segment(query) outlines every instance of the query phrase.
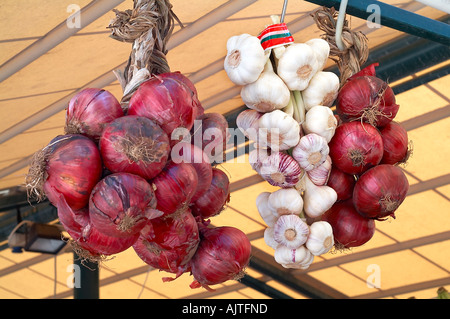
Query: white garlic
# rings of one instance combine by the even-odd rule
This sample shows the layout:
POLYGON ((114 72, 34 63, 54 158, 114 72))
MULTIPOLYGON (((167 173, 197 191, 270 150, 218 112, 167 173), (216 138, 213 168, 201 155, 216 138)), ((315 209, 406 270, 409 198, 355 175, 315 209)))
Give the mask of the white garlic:
POLYGON ((315 38, 309 40, 305 43, 310 46, 314 51, 315 52, 319 67, 319 71, 323 70, 325 68, 329 55, 330 51, 330 47, 327 41, 323 39, 319 38, 315 38))
POLYGON ((303 200, 301 196, 298 191, 294 188, 287 188, 283 189, 280 189, 270 194, 268 200, 268 204, 271 209, 276 215, 277 217, 283 215, 289 214, 293 214, 300 215, 302 211, 303 207, 303 200))
POLYGON ((280 264, 285 268, 291 268, 304 269, 308 268, 313 261, 314 257, 311 253, 305 246, 301 246, 296 249, 290 249, 284 246, 280 245, 275 249, 274 256, 276 262, 280 264))
POLYGON ((307 171, 307 174, 311 182, 318 186, 326 185, 330 175, 332 166, 332 161, 330 156, 328 154, 327 158, 323 164, 309 171, 307 171))
POLYGON ((312 218, 320 217, 324 213, 333 206, 337 199, 337 195, 336 191, 332 188, 326 185, 321 186, 317 186, 311 182, 307 175, 304 176, 305 184, 305 189, 303 194, 304 206, 304 211, 306 215, 312 218))
POLYGON ((243 111, 237 116, 236 121, 237 126, 244 135, 249 139, 255 141, 257 140, 259 127, 258 121, 263 114, 255 110, 249 109, 243 111))
POLYGON ((270 206, 269 207, 268 200, 271 193, 269 192, 262 192, 264 193, 260 193, 256 199, 256 203, 257 209, 261 217, 267 225, 267 226, 272 227, 276 223, 277 219, 277 218, 270 206))
POLYGON ((265 229, 264 234, 264 240, 267 245, 272 248, 275 249, 280 245, 278 242, 276 242, 273 236, 274 236, 274 231, 273 227, 269 227, 265 229))
POLYGON ((319 135, 314 133, 310 133, 303 136, 300 140, 298 144, 294 147, 292 151, 292 155, 297 162, 299 163, 300 167, 307 171, 311 170, 323 164, 325 161, 329 153, 329 147, 327 142, 324 138, 319 135))
POLYGON ((304 222, 303 222, 299 216, 291 214, 287 215, 281 215, 277 220, 274 226, 274 238, 278 243, 287 247, 291 249, 295 249, 299 247, 305 243, 309 234, 309 226, 304 222))
POLYGON ((264 147, 270 147, 273 151, 285 150, 289 149, 298 144, 300 137, 300 126, 297 121, 287 114, 280 110, 275 110, 261 116, 258 122, 259 131, 258 132, 258 145, 264 147))
POLYGON ((327 143, 329 143, 334 135, 336 130, 337 124, 337 120, 329 106, 317 105, 309 109, 310 110, 306 113, 305 120, 302 124, 302 128, 306 134, 313 133, 317 134, 321 136, 326 139, 327 143))
POLYGON ((305 108, 307 112, 314 106, 319 105, 327 106, 331 106, 337 97, 339 90, 340 85, 338 76, 332 72, 323 71, 319 71, 312 77, 307 88, 302 91, 302 95, 305 108))
POLYGON ((244 85, 255 82, 263 71, 266 62, 268 58, 262 47, 258 38, 249 34, 243 34, 230 37, 227 42, 227 55, 224 62, 224 68, 230 80, 237 85, 244 85))
POLYGON ((310 225, 310 232, 307 240, 305 244, 306 248, 314 255, 316 256, 324 254, 331 250, 334 244, 334 240, 332 227, 328 222, 324 221, 316 221, 310 225))
POLYGON ((304 43, 295 43, 288 46, 278 62, 277 73, 283 80, 291 91, 302 91, 306 89, 311 79, 316 73, 319 67, 317 59, 313 49, 308 45, 304 43))
POLYGON ((290 92, 288 88, 278 75, 274 73, 270 60, 268 60, 265 66, 264 70, 256 81, 242 87, 241 92, 241 98, 248 108, 256 110, 263 113, 270 112, 277 109, 282 109, 288 105, 290 97, 290 92))

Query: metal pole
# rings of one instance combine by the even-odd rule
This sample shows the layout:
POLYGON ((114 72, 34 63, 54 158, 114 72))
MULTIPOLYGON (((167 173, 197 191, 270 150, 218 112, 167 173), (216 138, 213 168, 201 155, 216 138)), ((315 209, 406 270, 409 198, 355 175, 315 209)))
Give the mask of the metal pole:
POLYGON ((74 265, 79 266, 74 268, 75 274, 75 278, 80 282, 76 282, 73 289, 73 295, 74 299, 99 299, 99 267, 97 263, 92 262, 83 260, 74 252, 74 265))

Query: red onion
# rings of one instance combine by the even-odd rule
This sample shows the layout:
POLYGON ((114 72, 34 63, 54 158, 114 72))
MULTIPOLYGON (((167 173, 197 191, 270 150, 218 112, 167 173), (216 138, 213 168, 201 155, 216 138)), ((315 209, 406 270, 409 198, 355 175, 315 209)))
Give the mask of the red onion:
POLYGON ((144 117, 132 116, 125 116, 115 120, 105 127, 100 140, 99 145, 104 164, 112 173, 121 172, 126 172, 131 173, 150 179, 158 175, 166 164, 168 159, 170 150, 169 139, 166 133, 154 122, 144 117))
POLYGON ((148 220, 162 215, 162 212, 155 211, 156 205, 156 197, 152 187, 143 177, 128 173, 116 173, 107 176, 100 181, 92 191, 89 203, 89 211, 91 222, 95 228, 106 235, 120 237, 127 236, 138 233, 144 227, 148 220))
POLYGON ((222 156, 227 147, 227 143, 230 137, 230 133, 228 129, 228 123, 225 117, 219 113, 206 113, 201 116, 197 117, 194 126, 191 131, 192 138, 191 143, 203 149, 209 158, 211 162, 215 161, 222 162, 223 160, 222 156))
POLYGON ((374 127, 366 123, 354 122, 343 123, 337 127, 334 135, 329 144, 330 149, 329 154, 332 159, 332 164, 347 174, 358 174, 362 173, 371 167, 379 164, 383 155, 383 142, 379 131, 374 127))
POLYGON ((199 111, 199 103, 197 98, 193 93, 191 88, 177 79, 168 75, 164 76, 156 75, 142 83, 132 96, 129 103, 128 115, 136 115, 146 117, 152 120, 156 123, 171 137, 172 132, 177 128, 185 128, 189 131, 192 127, 195 119, 201 112, 201 108, 199 111))
POLYGON ((63 194, 69 206, 76 210, 85 207, 89 200, 90 193, 101 177, 102 169, 102 163, 100 153, 95 143, 87 137, 77 134, 70 134, 57 136, 45 147, 41 150, 35 153, 27 175, 26 180, 29 195, 41 200, 47 197, 51 203, 56 204, 59 193, 63 194))
POLYGON ((407 131, 403 127, 402 125, 396 122, 392 121, 385 126, 380 132, 383 140, 384 150, 383 157, 380 163, 385 164, 391 164, 404 163, 408 160, 410 153, 407 131))
POLYGON ((366 67, 361 70, 353 75, 349 78, 347 79, 350 80, 355 79, 355 78, 363 76, 376 76, 376 74, 375 67, 379 66, 379 63, 373 63, 366 67))
POLYGON ((88 207, 86 207, 76 211, 69 207, 63 196, 60 196, 56 205, 61 223, 72 238, 71 245, 74 250, 80 258, 96 262, 103 260, 107 256, 119 253, 131 247, 137 240, 139 236, 139 233, 123 237, 118 237, 108 236, 100 232, 94 227, 93 227, 89 217, 88 207))
POLYGON ((198 183, 196 188, 195 193, 192 197, 191 201, 194 202, 204 194, 210 187, 213 176, 212 166, 211 165, 209 159, 203 150, 192 144, 185 142, 181 142, 175 145, 174 145, 171 151, 171 160, 176 163, 182 162, 189 163, 195 168, 197 175, 198 183))
POLYGON ((204 219, 217 215, 224 209, 226 204, 230 199, 230 182, 228 176, 224 172, 217 168, 212 168, 212 180, 208 189, 206 193, 193 202, 191 209, 194 216, 198 216, 204 219))
POLYGON ((342 201, 351 198, 353 193, 353 189, 356 181, 354 176, 343 172, 333 165, 328 179, 327 185, 334 189, 337 194, 337 201, 342 201))
POLYGON ((374 76, 359 76, 345 83, 339 92, 336 103, 336 109, 341 119, 345 122, 356 120, 362 120, 378 127, 382 127, 391 121, 397 114, 399 107, 395 102, 395 96, 392 90, 386 82, 374 76))
POLYGON ((361 176, 356 183, 353 193, 353 198, 355 207, 360 214, 367 218, 372 218, 380 220, 384 217, 391 216, 395 218, 394 213, 406 197, 409 187, 409 183, 404 173, 399 167, 386 164, 382 164, 370 169, 361 176))
POLYGON ((332 226, 335 243, 335 247, 338 249, 342 249, 360 246, 367 242, 373 237, 375 230, 375 223, 373 219, 369 219, 362 216, 357 212, 353 205, 352 199, 350 199, 345 201, 337 202, 326 212, 322 216, 322 220, 327 222, 332 226))
POLYGON ((209 228, 199 223, 200 237, 200 243, 196 252, 190 262, 191 270, 194 280, 189 287, 194 288, 203 287, 210 290, 209 285, 219 284, 232 279, 237 280, 241 278, 244 274, 244 268, 248 265, 251 253, 251 245, 246 235, 240 230, 233 227, 225 226, 213 228, 209 228))
POLYGON ((158 76, 162 78, 170 78, 182 83, 188 87, 190 89, 192 96, 193 101, 197 108, 196 109, 197 116, 199 116, 203 114, 204 113, 204 109, 201 105, 201 103, 198 99, 198 94, 197 90, 195 86, 188 77, 187 77, 177 70, 176 72, 170 72, 159 74, 158 76))
MULTIPOLYGON (((162 217, 151 220, 145 228, 141 231, 141 235, 133 247, 137 254, 144 262, 157 269, 176 274, 175 279, 190 269, 188 264, 195 252, 199 243, 199 233, 197 223, 189 209, 180 213, 176 218, 162 217)), ((174 278, 163 278, 164 281, 170 281, 174 278)))
POLYGON ((65 134, 83 134, 95 140, 99 139, 103 130, 105 125, 124 115, 124 113, 118 100, 109 92, 102 89, 92 88, 88 88, 81 91, 70 100, 66 113, 65 134))
POLYGON ((163 212, 165 217, 174 214, 184 211, 189 205, 198 185, 198 177, 195 169, 191 164, 183 162, 179 163, 169 162, 160 174, 151 181, 153 188, 154 188, 157 201, 157 209, 163 212))

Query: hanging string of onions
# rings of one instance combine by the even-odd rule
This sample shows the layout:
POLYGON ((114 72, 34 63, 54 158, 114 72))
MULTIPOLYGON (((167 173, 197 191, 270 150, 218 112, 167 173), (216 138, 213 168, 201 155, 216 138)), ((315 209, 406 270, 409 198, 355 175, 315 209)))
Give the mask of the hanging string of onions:
POLYGON ((129 62, 124 72, 115 72, 124 91, 120 103, 109 91, 93 88, 83 89, 71 99, 66 110, 65 135, 57 136, 45 147, 35 154, 26 179, 29 195, 41 200, 47 198, 58 210, 59 220, 71 237, 72 247, 80 258, 98 262, 132 247, 138 256, 151 267, 174 274, 176 278, 164 277, 163 281, 172 281, 187 272, 193 275, 192 288, 203 287, 211 291, 210 286, 241 277, 250 260, 251 246, 246 234, 234 227, 212 227, 210 218, 222 212, 230 198, 229 178, 224 172, 213 166, 214 160, 222 157, 229 136, 227 119, 220 113, 205 113, 193 83, 180 72, 171 72, 165 57, 167 53, 166 44, 172 32, 175 16, 169 1, 135 0, 133 10, 115 11, 116 19, 110 23, 113 39, 133 43, 129 62), (213 136, 204 137, 208 131, 215 130, 213 136))

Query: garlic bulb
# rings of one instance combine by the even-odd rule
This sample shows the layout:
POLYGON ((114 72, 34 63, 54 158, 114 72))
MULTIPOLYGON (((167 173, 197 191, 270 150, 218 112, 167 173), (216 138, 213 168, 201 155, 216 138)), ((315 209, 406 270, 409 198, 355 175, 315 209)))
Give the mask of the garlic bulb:
POLYGON ((280 245, 279 243, 275 241, 274 236, 274 231, 273 227, 269 227, 265 229, 264 234, 264 240, 267 245, 272 248, 275 249, 280 245))
POLYGON ((327 253, 333 247, 334 243, 333 231, 331 226, 328 222, 324 221, 318 221, 311 224, 310 228, 310 232, 307 240, 305 244, 306 248, 315 256, 321 255, 327 253))
POLYGON ((288 215, 281 215, 277 220, 274 226, 274 238, 278 243, 291 249, 295 249, 299 247, 305 243, 308 237, 309 233, 309 226, 297 215, 290 214, 288 215))
POLYGON ((256 203, 257 209, 261 217, 268 226, 271 227, 276 223, 277 219, 276 215, 273 212, 273 211, 269 205, 268 202, 269 197, 271 193, 269 192, 264 192, 260 194, 259 194, 256 200, 256 203))
POLYGON ((310 133, 303 136, 300 140, 298 144, 294 147, 292 151, 292 155, 294 158, 305 171, 308 171, 318 167, 324 163, 329 153, 329 147, 327 142, 324 138, 319 135, 314 133, 310 133))
POLYGON ((302 91, 306 89, 311 79, 316 73, 318 71, 319 65, 313 49, 308 45, 304 43, 295 43, 288 46, 278 62, 277 73, 283 80, 291 91, 302 91))
POLYGON ((249 157, 248 159, 252 169, 258 172, 259 171, 262 164, 270 154, 270 150, 266 148, 264 148, 256 147, 255 149, 249 152, 249 157))
POLYGON ((264 66, 268 58, 262 47, 258 38, 249 34, 243 34, 230 37, 227 42, 227 54, 224 63, 224 68, 230 80, 237 85, 245 85, 256 81, 264 69, 264 66))
POLYGON ((314 51, 315 52, 319 67, 319 71, 323 70, 325 68, 329 55, 330 51, 330 47, 327 41, 323 39, 319 38, 315 38, 307 41, 306 44, 310 46, 314 51))
POLYGON ((297 121, 287 114, 280 110, 275 110, 273 111, 262 115, 258 122, 259 129, 258 144, 263 147, 270 147, 273 151, 287 150, 298 144, 300 137, 300 126, 297 121))
POLYGON ((268 198, 268 205, 272 211, 277 217, 283 215, 289 214, 293 214, 300 215, 302 211, 303 207, 303 200, 301 196, 298 191, 294 188, 286 188, 284 189, 280 189, 270 194, 268 198))
POLYGON ((276 262, 280 264, 285 268, 307 269, 313 261, 314 257, 311 253, 305 246, 301 246, 296 249, 290 249, 284 246, 280 245, 275 249, 274 256, 276 262))
POLYGON ((259 126, 258 121, 263 114, 255 110, 248 109, 243 111, 237 116, 236 121, 237 126, 246 137, 251 140, 257 141, 259 126))
POLYGON ((268 60, 263 71, 259 77, 255 82, 243 86, 241 90, 241 98, 248 108, 256 110, 263 113, 270 112, 277 109, 282 109, 288 105, 290 98, 290 92, 288 88, 278 75, 274 73, 270 60, 268 60))
POLYGON ((309 83, 308 87, 303 90, 302 93, 303 101, 307 112, 314 106, 319 105, 327 106, 331 106, 337 97, 340 85, 338 76, 332 72, 318 71, 312 78, 309 83))
POLYGON ((304 206, 304 211, 306 215, 312 218, 316 218, 320 216, 333 206, 337 199, 337 195, 336 191, 332 188, 326 185, 321 186, 317 186, 311 182, 308 176, 304 176, 305 184, 305 190, 303 194, 304 206))
POLYGON ((332 165, 332 161, 330 156, 328 154, 327 158, 323 164, 309 171, 307 171, 307 175, 309 178, 311 182, 318 186, 326 185, 328 181, 331 171, 332 165))
POLYGON ((260 166, 257 171, 263 179, 265 179, 270 185, 286 188, 294 187, 299 181, 304 172, 294 158, 289 155, 285 153, 279 152, 274 152, 269 155, 262 161, 260 166))
POLYGON ((313 133, 317 134, 321 136, 326 139, 327 143, 329 143, 334 135, 336 130, 337 124, 337 120, 329 106, 317 105, 309 109, 310 110, 306 113, 305 120, 302 124, 302 128, 306 134, 313 133))

